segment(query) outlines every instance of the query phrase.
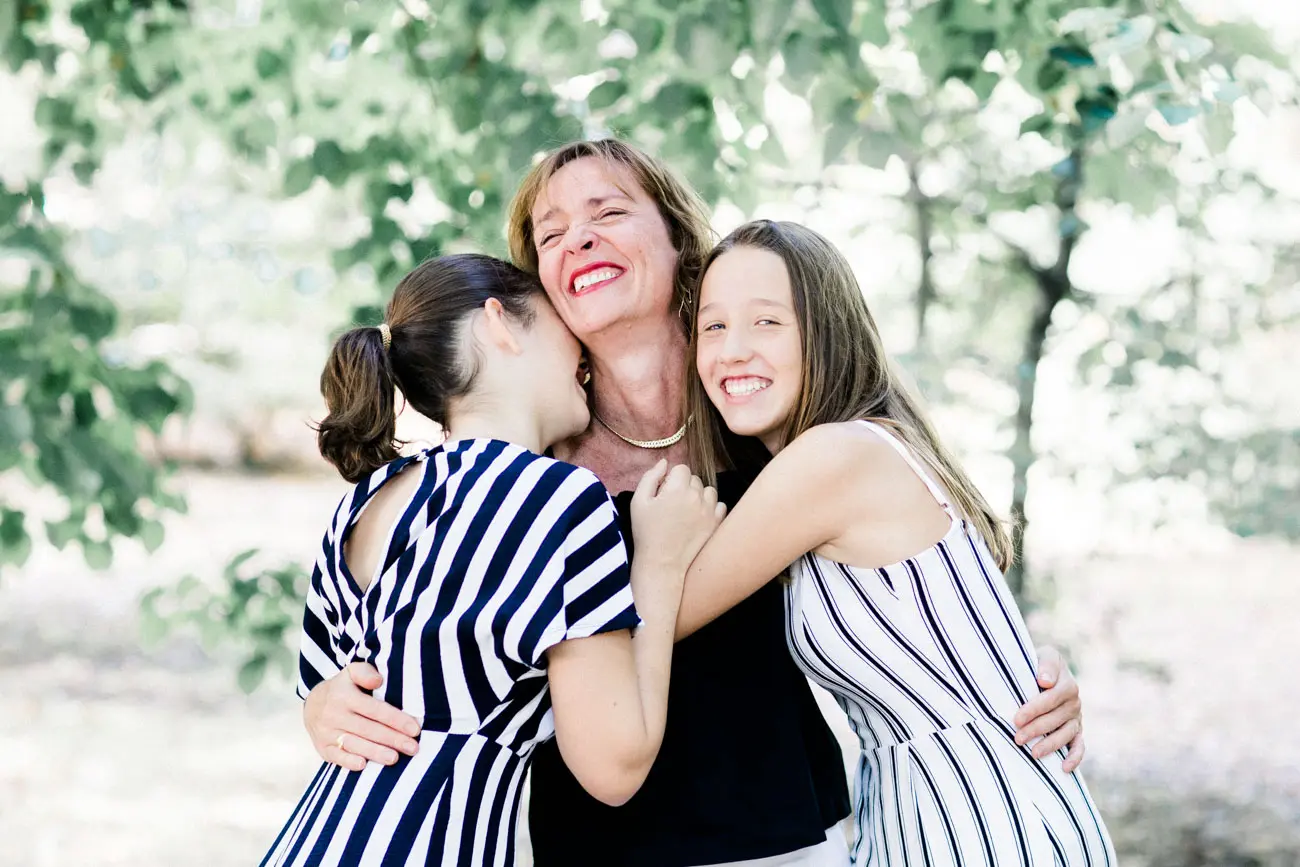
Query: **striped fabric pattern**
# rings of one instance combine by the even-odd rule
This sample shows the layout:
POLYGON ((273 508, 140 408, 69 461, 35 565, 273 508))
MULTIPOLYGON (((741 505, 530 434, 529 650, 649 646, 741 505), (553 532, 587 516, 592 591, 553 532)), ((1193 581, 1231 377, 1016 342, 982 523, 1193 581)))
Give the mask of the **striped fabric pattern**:
POLYGON ((795 564, 786 593, 788 645, 801 669, 835 696, 863 746, 855 782, 855 864, 859 867, 962 865, 966 867, 1114 867, 1116 859, 1108 833, 1080 775, 1061 771, 1062 752, 1040 761, 1014 742, 1013 715, 1037 691, 1035 652, 1019 610, 982 537, 953 511, 945 496, 906 447, 881 426, 864 422, 902 454, 950 516, 950 529, 940 542, 905 561, 876 569, 850 567, 810 553, 795 564))
POLYGON ((326 533, 309 588, 299 666, 299 696, 353 661, 370 661, 383 675, 382 699, 424 721, 419 753, 387 767, 372 763, 358 773, 323 763, 263 861, 265 865, 514 865, 516 828, 523 781, 533 747, 554 735, 544 652, 556 643, 637 625, 625 549, 611 497, 592 473, 497 440, 469 439, 451 442, 383 467, 343 498, 326 533), (341 558, 349 530, 384 483, 406 468, 421 474, 419 488, 392 531, 384 561, 364 592, 341 558))

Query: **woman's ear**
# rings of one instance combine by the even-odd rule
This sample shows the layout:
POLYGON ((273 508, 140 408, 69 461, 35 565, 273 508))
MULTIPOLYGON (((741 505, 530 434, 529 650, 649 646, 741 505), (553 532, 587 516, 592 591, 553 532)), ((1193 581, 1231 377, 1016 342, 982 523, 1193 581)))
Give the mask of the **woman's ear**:
POLYGON ((498 299, 490 297, 484 304, 481 317, 482 338, 504 351, 517 355, 523 351, 515 330, 521 326, 512 320, 498 299))

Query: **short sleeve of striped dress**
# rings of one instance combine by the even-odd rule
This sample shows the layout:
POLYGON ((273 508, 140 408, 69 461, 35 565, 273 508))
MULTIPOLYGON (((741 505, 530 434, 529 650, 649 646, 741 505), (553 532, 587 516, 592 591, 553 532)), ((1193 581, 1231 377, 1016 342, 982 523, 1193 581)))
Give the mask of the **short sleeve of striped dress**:
POLYGON ((323 681, 339 673, 343 669, 337 656, 340 636, 340 625, 337 610, 325 590, 322 570, 318 565, 313 571, 306 596, 297 675, 296 694, 305 701, 311 689, 323 681))
POLYGON ((605 487, 589 470, 574 468, 564 487, 576 492, 555 527, 556 541, 554 558, 544 571, 545 600, 538 609, 527 631, 537 638, 530 655, 533 666, 544 667, 546 650, 562 641, 587 637, 606 632, 636 627, 640 624, 631 590, 628 554, 619 527, 617 511, 605 487))

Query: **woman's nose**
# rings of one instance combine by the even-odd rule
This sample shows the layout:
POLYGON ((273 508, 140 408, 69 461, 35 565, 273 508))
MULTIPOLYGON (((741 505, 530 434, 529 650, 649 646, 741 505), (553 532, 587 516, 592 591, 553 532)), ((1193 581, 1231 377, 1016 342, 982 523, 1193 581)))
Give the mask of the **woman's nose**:
POLYGON ((596 243, 596 236, 585 223, 572 228, 566 237, 565 244, 567 251, 573 253, 592 250, 596 243))

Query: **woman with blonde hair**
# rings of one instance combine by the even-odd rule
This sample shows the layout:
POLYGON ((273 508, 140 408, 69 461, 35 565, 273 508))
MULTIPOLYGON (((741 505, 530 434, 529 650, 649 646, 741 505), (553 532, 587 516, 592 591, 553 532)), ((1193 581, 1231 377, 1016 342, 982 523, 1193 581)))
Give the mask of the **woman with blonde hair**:
MULTIPOLYGON (((616 810, 586 795, 553 747, 539 746, 533 768, 529 821, 536 866, 671 867, 750 862, 766 865, 845 864, 847 857, 839 822, 851 812, 841 752, 805 679, 785 647, 782 587, 773 580, 680 644, 674 652, 667 726, 658 758, 637 795, 616 810)), ((689 370, 687 319, 701 268, 714 242, 707 209, 696 193, 656 160, 625 142, 608 139, 570 143, 551 152, 527 173, 509 210, 508 236, 512 258, 525 270, 537 274, 562 320, 584 345, 592 378, 588 390, 593 422, 586 431, 555 447, 555 456, 591 469, 611 491, 628 491, 661 457, 675 463, 688 460, 683 389, 689 370)), ((363 692, 381 687, 382 679, 372 668, 357 664, 310 690, 303 715, 312 742, 327 760, 359 768, 367 760, 388 763, 416 751, 416 723, 363 692), (348 734, 346 751, 333 748, 339 733, 348 734)), ((1070 767, 1083 757, 1077 686, 1055 651, 1039 651, 1041 694, 1027 701, 1018 720, 1022 737, 1048 736, 1038 747, 1047 751, 1074 742, 1070 767)), ((719 497, 733 504, 766 457, 760 442, 738 439, 736 470, 718 475, 719 497)), ((628 496, 615 498, 625 516, 628 496)))

